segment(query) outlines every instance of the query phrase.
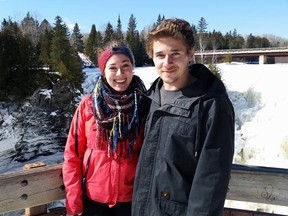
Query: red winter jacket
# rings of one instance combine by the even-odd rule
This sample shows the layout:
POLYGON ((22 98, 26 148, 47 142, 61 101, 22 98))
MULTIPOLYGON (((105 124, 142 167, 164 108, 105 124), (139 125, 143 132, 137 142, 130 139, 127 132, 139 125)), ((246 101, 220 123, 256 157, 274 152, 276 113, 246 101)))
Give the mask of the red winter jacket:
POLYGON ((139 153, 143 138, 143 128, 141 131, 133 148, 133 152, 129 157, 116 159, 113 155, 109 158, 107 154, 106 148, 100 149, 97 143, 101 138, 97 132, 96 120, 93 113, 93 105, 91 95, 87 95, 80 103, 76 111, 72 120, 64 153, 63 174, 66 196, 66 206, 67 214, 78 214, 83 212, 82 197, 82 191, 81 187, 83 174, 84 176, 87 171, 86 191, 87 189, 86 195, 91 199, 97 202, 103 203, 107 203, 110 207, 114 206, 117 202, 128 202, 132 200, 133 185, 139 153))

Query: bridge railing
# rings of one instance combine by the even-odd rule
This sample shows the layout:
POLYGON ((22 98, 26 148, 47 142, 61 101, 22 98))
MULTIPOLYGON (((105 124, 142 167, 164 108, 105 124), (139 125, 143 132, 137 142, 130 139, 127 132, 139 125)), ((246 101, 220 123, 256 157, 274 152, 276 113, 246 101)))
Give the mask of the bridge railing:
POLYGON ((195 54, 196 56, 203 55, 218 55, 237 54, 256 54, 275 53, 282 53, 280 52, 287 53, 284 55, 287 55, 288 51, 288 47, 269 47, 267 48, 251 48, 235 49, 231 49, 213 50, 205 50, 202 52, 198 50, 196 50, 195 54))
MULTIPOLYGON (((36 164, 29 165, 24 170, 8 173, 0 174, 0 214, 21 209, 25 209, 25 215, 48 215, 47 204, 55 202, 59 200, 65 199, 64 187, 62 177, 62 165, 60 164, 47 166, 41 162, 40 165, 36 164)), ((226 202, 237 201, 256 203, 260 203, 275 206, 284 206, 288 207, 288 170, 284 169, 264 167, 253 167, 249 166, 233 165, 233 168, 229 185, 229 189, 226 202)), ((258 210, 257 214, 251 211, 238 209, 229 209, 226 205, 224 216, 237 215, 241 215, 234 212, 242 211, 241 216, 264 215, 273 215, 271 214, 264 214, 265 210, 258 210)), ((56 215, 65 215, 65 211, 62 211, 56 215)), ((274 213, 273 216, 278 215, 274 213)), ((50 214, 55 214, 55 212, 50 214)))

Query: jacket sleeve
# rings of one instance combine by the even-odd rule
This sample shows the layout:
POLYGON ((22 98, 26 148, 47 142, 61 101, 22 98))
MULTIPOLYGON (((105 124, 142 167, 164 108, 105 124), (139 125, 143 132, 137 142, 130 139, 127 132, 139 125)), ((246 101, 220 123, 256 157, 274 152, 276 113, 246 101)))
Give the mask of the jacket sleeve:
POLYGON ((67 214, 78 214, 83 212, 82 195, 82 163, 85 151, 86 146, 85 125, 85 111, 84 113, 85 106, 85 102, 81 101, 72 119, 68 135, 64 153, 63 174, 63 179, 65 187, 66 201, 66 208, 67 214))
POLYGON ((223 209, 227 192, 229 182, 234 151, 234 110, 230 100, 226 97, 215 99, 208 108, 209 109, 203 112, 208 113, 201 125, 201 137, 202 149, 200 154, 189 197, 188 209, 187 210, 187 215, 208 216, 223 216, 223 209))

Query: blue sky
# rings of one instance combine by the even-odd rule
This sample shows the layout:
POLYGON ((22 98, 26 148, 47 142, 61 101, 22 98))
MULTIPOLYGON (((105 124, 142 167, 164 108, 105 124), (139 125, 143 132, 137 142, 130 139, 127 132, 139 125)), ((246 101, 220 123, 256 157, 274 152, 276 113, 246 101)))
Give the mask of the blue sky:
POLYGON ((158 15, 163 15, 167 18, 176 17, 185 19, 191 23, 197 25, 201 17, 204 17, 208 25, 208 31, 216 30, 225 34, 230 31, 237 30, 238 34, 245 36, 251 33, 255 36, 260 36, 264 34, 271 34, 283 37, 288 39, 288 0, 244 0, 240 1, 226 0, 146 0, 142 1, 132 0, 108 0, 104 1, 92 0, 0 0, 0 22, 5 18, 11 17, 12 21, 20 21, 25 17, 28 12, 40 22, 45 18, 53 25, 55 21, 55 17, 58 15, 62 18, 66 25, 73 28, 76 22, 80 27, 81 33, 89 33, 91 29, 92 24, 96 24, 96 29, 101 31, 104 30, 108 21, 115 27, 117 23, 117 19, 119 14, 122 24, 122 30, 126 32, 129 17, 133 14, 137 22, 137 28, 140 32, 144 28, 156 22, 158 15))

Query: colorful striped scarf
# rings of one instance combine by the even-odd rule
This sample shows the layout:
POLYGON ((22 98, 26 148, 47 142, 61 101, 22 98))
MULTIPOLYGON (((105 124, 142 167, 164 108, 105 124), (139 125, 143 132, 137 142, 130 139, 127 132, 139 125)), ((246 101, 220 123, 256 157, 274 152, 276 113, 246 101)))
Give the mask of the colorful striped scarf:
POLYGON ((109 158, 113 152, 113 155, 121 156, 124 154, 123 150, 127 150, 124 157, 128 156, 131 154, 141 126, 143 122, 139 107, 139 103, 146 89, 142 81, 138 76, 134 75, 131 83, 127 90, 123 93, 115 92, 108 84, 104 77, 102 75, 97 82, 92 95, 93 97, 94 114, 96 119, 101 138, 98 143, 100 145, 106 144, 106 148, 109 158))

